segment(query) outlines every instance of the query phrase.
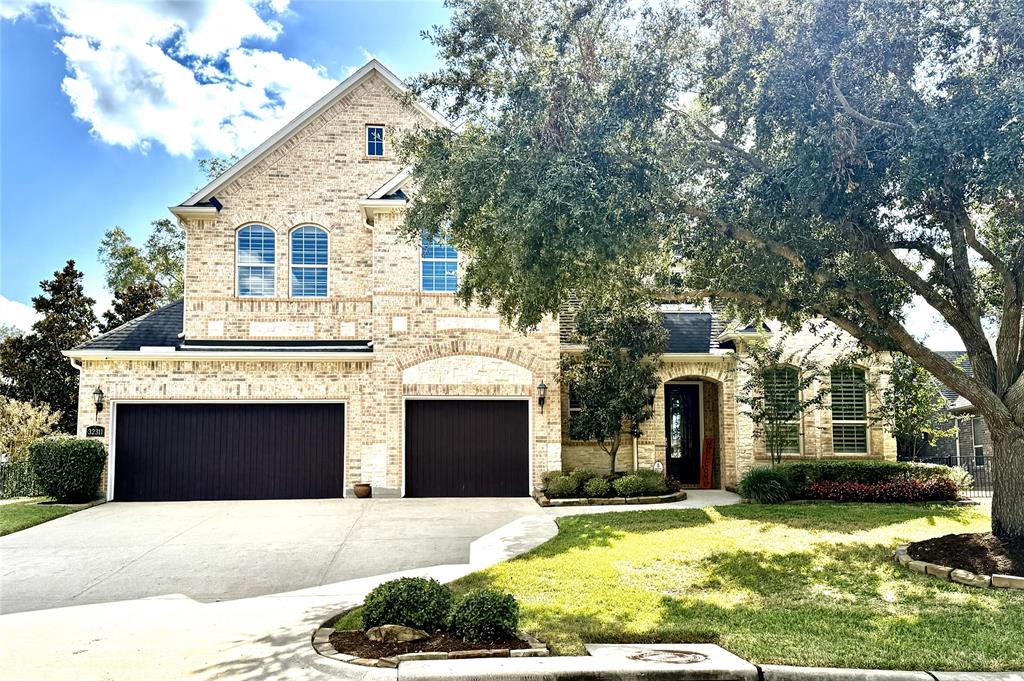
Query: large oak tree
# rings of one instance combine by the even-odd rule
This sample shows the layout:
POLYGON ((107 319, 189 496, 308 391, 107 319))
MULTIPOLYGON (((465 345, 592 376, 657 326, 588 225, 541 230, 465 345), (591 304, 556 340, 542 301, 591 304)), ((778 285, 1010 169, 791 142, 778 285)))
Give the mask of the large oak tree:
POLYGON ((620 0, 456 0, 450 24, 431 31, 443 65, 417 82, 418 91, 462 123, 458 128, 423 131, 407 140, 405 151, 415 163, 419 192, 406 219, 409 235, 442 230, 469 259, 460 295, 496 305, 506 317, 525 329, 559 308, 571 290, 583 295, 613 284, 644 292, 655 300, 717 300, 745 317, 769 315, 793 324, 816 315, 830 320, 874 351, 903 351, 975 405, 990 425, 995 451, 994 533, 1024 537, 1024 358, 1021 321, 1024 296, 1024 6, 1017 0, 742 0, 666 3, 633 15, 620 0), (925 346, 907 323, 905 310, 914 301, 931 306, 961 336, 975 370, 972 378, 925 346))

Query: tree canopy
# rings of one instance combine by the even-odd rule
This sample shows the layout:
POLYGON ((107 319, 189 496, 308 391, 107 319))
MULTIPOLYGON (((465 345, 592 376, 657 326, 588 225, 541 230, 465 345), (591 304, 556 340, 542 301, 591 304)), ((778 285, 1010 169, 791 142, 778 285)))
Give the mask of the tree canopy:
POLYGON ((989 423, 999 465, 993 515, 995 532, 1024 535, 1024 357, 1021 326, 1024 278, 1024 6, 1016 0, 802 0, 666 3, 632 12, 624 0, 576 0, 557 4, 525 0, 455 0, 452 22, 429 33, 443 61, 440 69, 419 79, 416 90, 462 123, 454 129, 436 128, 411 136, 403 149, 415 166, 419 191, 405 221, 410 234, 442 231, 469 260, 460 295, 496 305, 507 318, 525 329, 558 309, 568 296, 613 286, 644 293, 653 300, 718 301, 742 318, 774 317, 794 326, 812 317, 825 317, 874 351, 903 351, 975 405, 989 423), (958 332, 975 369, 971 377, 925 346, 905 322, 909 303, 928 304, 958 332))
POLYGON ((159 219, 152 222, 152 230, 142 246, 137 246, 121 227, 113 227, 105 233, 98 250, 99 261, 106 267, 105 283, 118 300, 129 294, 134 300, 134 304, 124 300, 125 305, 137 305, 141 293, 149 292, 154 284, 160 292, 156 304, 163 304, 182 298, 184 282, 183 276, 185 236, 183 228, 168 219, 159 219))

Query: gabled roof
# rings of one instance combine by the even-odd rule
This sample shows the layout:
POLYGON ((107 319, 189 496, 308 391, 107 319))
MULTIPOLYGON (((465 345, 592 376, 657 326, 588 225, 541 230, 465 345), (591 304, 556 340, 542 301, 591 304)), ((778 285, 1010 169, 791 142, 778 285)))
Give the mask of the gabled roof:
MULTIPOLYGON (((973 368, 970 360, 964 350, 953 350, 949 351, 936 351, 936 353, 948 361, 962 370, 969 376, 973 376, 973 368)), ((957 406, 961 400, 966 401, 954 390, 943 384, 936 379, 939 384, 940 391, 950 406, 957 406)), ((960 404, 960 409, 965 405, 960 404)))
MULTIPOLYGON (((219 176, 171 211, 189 212, 181 209, 194 208, 211 199, 216 193, 289 138, 292 134, 333 104, 367 76, 374 72, 380 75, 400 94, 408 94, 408 89, 398 77, 377 60, 373 59, 356 71, 307 109, 219 176)), ((438 124, 451 127, 449 121, 439 113, 419 102, 414 101, 412 106, 438 124)))
POLYGON ((138 350, 142 347, 175 347, 180 342, 179 335, 183 329, 183 301, 179 300, 141 316, 82 344, 76 346, 73 350, 112 350, 117 351, 138 350))

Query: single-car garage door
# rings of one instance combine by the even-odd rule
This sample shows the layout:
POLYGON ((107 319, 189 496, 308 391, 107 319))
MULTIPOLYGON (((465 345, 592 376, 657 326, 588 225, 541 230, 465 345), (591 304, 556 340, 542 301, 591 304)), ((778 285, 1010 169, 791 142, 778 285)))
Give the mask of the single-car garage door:
POLYGON ((529 492, 528 402, 524 400, 407 400, 406 405, 405 494, 410 497, 528 496, 529 492))
POLYGON ((343 496, 344 432, 344 406, 339 403, 277 403, 211 404, 194 403, 188 404, 120 404, 116 406, 114 464, 114 500, 128 501, 328 498, 343 496))

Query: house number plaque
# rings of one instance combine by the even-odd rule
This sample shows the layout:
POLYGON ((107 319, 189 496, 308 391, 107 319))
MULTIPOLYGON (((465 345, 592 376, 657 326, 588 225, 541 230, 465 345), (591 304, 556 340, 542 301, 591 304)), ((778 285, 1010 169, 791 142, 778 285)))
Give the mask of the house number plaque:
POLYGON ((103 437, 105 433, 105 428, 102 426, 96 425, 86 427, 86 437, 103 437))

